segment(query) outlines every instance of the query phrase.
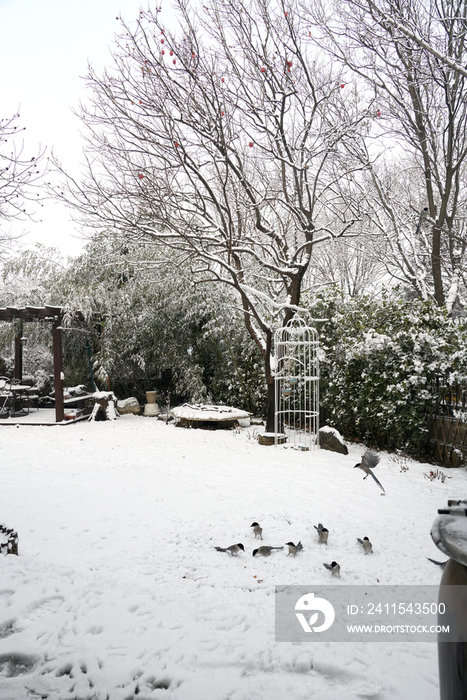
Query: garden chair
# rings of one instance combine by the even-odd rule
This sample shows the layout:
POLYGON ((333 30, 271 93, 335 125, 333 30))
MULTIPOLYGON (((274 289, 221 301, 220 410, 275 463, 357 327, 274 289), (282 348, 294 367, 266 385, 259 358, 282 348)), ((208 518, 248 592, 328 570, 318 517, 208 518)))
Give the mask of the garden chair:
POLYGON ((10 406, 12 398, 11 387, 11 379, 7 377, 0 376, 0 418, 5 418, 9 416, 10 412, 10 406))

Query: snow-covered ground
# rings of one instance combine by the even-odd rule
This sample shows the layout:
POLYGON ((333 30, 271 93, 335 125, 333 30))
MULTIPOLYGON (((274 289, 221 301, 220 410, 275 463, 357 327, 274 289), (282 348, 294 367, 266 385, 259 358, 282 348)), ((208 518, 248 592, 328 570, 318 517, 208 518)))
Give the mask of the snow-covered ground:
POLYGON ((429 466, 410 462, 408 472, 384 453, 376 472, 387 492, 383 498, 375 482, 352 468, 362 453, 361 445, 351 446, 348 457, 321 450, 311 453, 258 445, 252 428, 235 431, 208 431, 177 428, 154 419, 128 415, 116 421, 52 427, 0 427, 0 522, 19 531, 19 556, 0 557, 0 700, 300 700, 406 699, 435 700, 439 697, 436 643, 276 643, 274 639, 274 586, 285 584, 328 584, 332 578, 322 563, 335 559, 341 565, 341 584, 438 584, 442 571, 425 557, 444 558, 431 541, 429 532, 438 510, 449 499, 466 497, 466 471, 451 469, 445 482, 424 478, 429 466), (285 542, 301 540, 305 549, 295 558, 280 550, 268 558, 251 557, 255 541, 250 525, 256 519, 264 529, 264 544, 282 546, 285 542), (246 552, 234 557, 213 548, 242 541, 246 552), (330 531, 328 546, 318 545, 315 526, 320 520, 330 531), (370 536, 375 553, 365 557, 356 537, 370 536))

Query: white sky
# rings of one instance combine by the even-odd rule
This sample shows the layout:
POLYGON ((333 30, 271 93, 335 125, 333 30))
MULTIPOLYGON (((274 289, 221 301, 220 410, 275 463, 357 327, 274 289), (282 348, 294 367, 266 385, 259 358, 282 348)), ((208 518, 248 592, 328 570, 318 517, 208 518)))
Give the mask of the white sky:
MULTIPOLYGON (((80 77, 85 75, 88 60, 98 67, 110 63, 109 47, 121 24, 116 18, 120 15, 129 22, 137 18, 139 7, 147 5, 145 0, 43 0, 0 0, 0 117, 12 117, 20 105, 21 125, 26 127, 25 143, 32 156, 37 154, 39 144, 56 154, 64 166, 75 174, 81 161, 80 121, 72 112, 72 107, 77 107, 80 100, 85 99, 84 80, 80 77)), ((36 241, 59 248, 66 255, 78 254, 83 244, 79 237, 79 232, 71 221, 67 210, 60 205, 50 202, 36 213, 41 223, 25 221, 9 228, 14 233, 28 232, 22 243, 22 247, 32 247, 36 241)))

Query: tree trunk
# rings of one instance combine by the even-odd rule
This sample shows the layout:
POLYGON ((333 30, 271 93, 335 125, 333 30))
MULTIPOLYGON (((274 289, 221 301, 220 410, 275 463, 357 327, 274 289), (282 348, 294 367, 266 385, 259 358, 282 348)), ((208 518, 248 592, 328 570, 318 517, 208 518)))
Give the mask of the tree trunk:
POLYGON ((441 266, 441 231, 437 226, 433 227, 432 244, 432 254, 431 258, 432 264, 432 270, 434 286, 434 293, 437 304, 441 307, 444 306, 445 300, 443 285, 441 266))
POLYGON ((268 393, 267 413, 266 422, 266 432, 274 432, 275 428, 275 389, 275 381, 272 376, 272 381, 268 381, 267 387, 268 393))

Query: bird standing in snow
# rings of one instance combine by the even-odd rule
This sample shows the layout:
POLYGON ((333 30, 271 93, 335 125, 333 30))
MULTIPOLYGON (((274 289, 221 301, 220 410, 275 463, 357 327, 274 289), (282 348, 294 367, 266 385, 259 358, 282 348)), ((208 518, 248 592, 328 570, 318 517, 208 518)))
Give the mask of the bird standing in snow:
POLYGON ((372 471, 377 465, 380 461, 380 457, 373 452, 368 449, 362 457, 361 462, 356 464, 354 468, 359 468, 365 472, 364 481, 370 474, 372 477, 381 488, 383 493, 385 493, 384 487, 382 485, 374 475, 372 471))
POLYGON ((288 557, 291 554, 296 557, 297 552, 302 550, 303 548, 301 541, 299 541, 296 546, 293 542, 289 542, 285 544, 289 547, 288 557))
POLYGON ((364 550, 365 554, 372 553, 372 545, 368 537, 364 537, 363 540, 359 538, 357 538, 357 540, 362 546, 364 550))
POLYGON ((252 556, 256 556, 258 554, 264 556, 270 556, 272 550, 279 550, 284 548, 283 546, 281 547, 264 546, 260 546, 260 547, 254 550, 252 554, 252 556))
POLYGON ((261 540, 263 539, 262 536, 262 532, 263 530, 259 524, 255 520, 251 525, 250 527, 253 528, 253 531, 255 535, 255 539, 259 534, 261 540))
POLYGON ((332 575, 340 578, 340 567, 338 563, 332 560, 331 564, 323 563, 324 567, 331 571, 332 575))
POLYGON ((322 523, 318 523, 318 526, 314 526, 315 528, 318 532, 319 540, 318 540, 320 544, 325 544, 327 545, 328 536, 329 532, 328 529, 323 526, 322 523))
POLYGON ((238 543, 230 546, 226 548, 216 547, 215 548, 217 551, 222 552, 230 552, 232 556, 235 554, 237 554, 240 550, 244 551, 244 547, 242 543, 238 543))

